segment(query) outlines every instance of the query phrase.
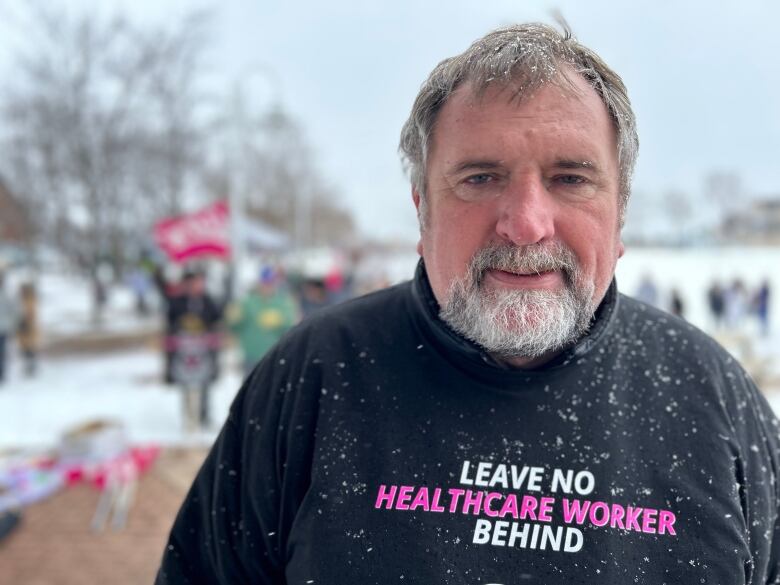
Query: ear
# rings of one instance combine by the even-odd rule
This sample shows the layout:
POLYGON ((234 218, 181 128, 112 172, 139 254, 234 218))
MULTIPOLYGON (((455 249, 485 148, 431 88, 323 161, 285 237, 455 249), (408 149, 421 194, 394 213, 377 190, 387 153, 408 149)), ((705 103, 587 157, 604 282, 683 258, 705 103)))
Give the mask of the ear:
MULTIPOLYGON (((412 186, 411 194, 415 208, 417 212, 418 220, 422 232, 422 223, 420 215, 420 202, 421 200, 420 195, 416 187, 412 186)), ((423 251, 422 234, 421 232, 421 236, 418 240, 416 248, 419 255, 423 257, 423 251)))
POLYGON ((618 250, 617 248, 618 256, 617 254, 618 259, 622 257, 624 255, 625 251, 625 246, 621 238, 618 243, 618 250))

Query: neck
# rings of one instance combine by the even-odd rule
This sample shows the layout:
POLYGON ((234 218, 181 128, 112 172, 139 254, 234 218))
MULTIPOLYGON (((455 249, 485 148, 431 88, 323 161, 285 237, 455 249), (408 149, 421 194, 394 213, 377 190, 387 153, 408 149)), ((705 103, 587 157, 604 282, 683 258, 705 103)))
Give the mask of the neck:
POLYGON ((555 350, 546 353, 540 356, 535 357, 513 356, 509 357, 490 354, 498 363, 502 364, 514 369, 534 369, 542 366, 550 362, 562 353, 564 350, 555 350))

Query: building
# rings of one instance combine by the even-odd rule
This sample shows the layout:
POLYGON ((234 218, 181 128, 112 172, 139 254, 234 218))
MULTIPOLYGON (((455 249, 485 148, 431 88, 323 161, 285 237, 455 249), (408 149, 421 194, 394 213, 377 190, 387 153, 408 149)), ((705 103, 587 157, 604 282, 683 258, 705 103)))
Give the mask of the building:
POLYGON ((746 209, 729 213, 721 223, 719 231, 719 238, 723 241, 763 245, 780 245, 780 194, 773 197, 753 201, 746 209))
POLYGON ((23 245, 30 243, 32 235, 32 226, 28 215, 19 199, 12 193, 0 176, 0 243, 23 245))

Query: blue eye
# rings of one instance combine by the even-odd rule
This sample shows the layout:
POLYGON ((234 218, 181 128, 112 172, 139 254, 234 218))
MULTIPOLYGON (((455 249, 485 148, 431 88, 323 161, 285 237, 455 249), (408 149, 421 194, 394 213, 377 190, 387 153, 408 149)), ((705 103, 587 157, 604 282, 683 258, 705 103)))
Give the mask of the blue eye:
POLYGON ((473 185, 477 185, 484 184, 492 180, 492 176, 488 174, 477 174, 479 175, 474 175, 467 178, 466 182, 473 185))

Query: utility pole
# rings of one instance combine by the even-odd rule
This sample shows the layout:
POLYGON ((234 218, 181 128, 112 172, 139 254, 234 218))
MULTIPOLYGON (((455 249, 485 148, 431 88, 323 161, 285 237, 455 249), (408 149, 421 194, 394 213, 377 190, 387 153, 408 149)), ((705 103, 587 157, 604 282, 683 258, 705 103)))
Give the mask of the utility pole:
POLYGON ((245 215, 247 195, 250 188, 248 172, 251 150, 247 130, 259 126, 262 122, 262 116, 252 116, 253 107, 247 105, 245 94, 246 82, 256 76, 263 75, 271 90, 270 105, 267 109, 272 112, 280 109, 280 81, 275 71, 266 65, 255 65, 243 78, 235 82, 230 107, 230 122, 232 133, 231 157, 232 161, 228 176, 228 198, 230 215, 231 271, 231 291, 235 295, 241 286, 241 269, 247 256, 246 245, 247 241, 246 232, 248 225, 245 215))

